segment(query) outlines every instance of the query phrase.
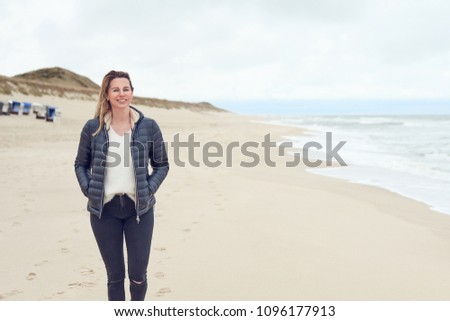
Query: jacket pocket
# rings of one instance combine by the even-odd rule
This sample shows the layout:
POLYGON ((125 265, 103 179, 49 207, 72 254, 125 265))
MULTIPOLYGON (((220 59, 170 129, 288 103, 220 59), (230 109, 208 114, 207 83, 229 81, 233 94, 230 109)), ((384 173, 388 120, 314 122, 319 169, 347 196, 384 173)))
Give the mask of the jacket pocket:
POLYGON ((148 191, 148 193, 151 197, 153 194, 153 193, 150 187, 150 185, 147 179, 147 186, 146 184, 148 191))
POLYGON ((93 201, 91 197, 88 197, 88 203, 89 207, 93 209, 98 211, 100 206, 97 206, 100 204, 96 204, 96 202, 94 200, 93 201))
POLYGON ((85 196, 89 198, 90 194, 91 183, 91 179, 88 183, 86 190, 85 196))

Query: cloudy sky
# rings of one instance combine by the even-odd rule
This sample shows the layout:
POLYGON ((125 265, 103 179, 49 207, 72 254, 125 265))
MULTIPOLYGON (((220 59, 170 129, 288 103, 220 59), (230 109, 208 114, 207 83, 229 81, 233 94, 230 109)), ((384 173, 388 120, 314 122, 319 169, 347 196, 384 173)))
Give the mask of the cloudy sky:
POLYGON ((59 66, 87 76, 99 84, 105 73, 112 69, 128 71, 132 77, 136 95, 191 101, 283 101, 345 99, 395 99, 450 99, 450 1, 440 0, 249 0, 244 1, 224 0, 144 0, 140 1, 92 0, 0 0, 0 74, 9 76, 45 67, 59 66))

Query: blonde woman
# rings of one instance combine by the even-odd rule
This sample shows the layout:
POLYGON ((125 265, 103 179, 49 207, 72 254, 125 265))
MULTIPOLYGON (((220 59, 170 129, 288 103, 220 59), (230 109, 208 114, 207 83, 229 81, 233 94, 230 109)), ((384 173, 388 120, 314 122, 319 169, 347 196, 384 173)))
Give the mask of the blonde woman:
POLYGON ((123 247, 124 238, 126 243, 128 270, 131 300, 144 300, 147 289, 147 269, 149 260, 154 220, 155 194, 168 173, 169 165, 161 131, 154 120, 146 117, 138 110, 130 105, 133 97, 133 87, 128 73, 119 71, 110 71, 103 79, 95 117, 87 122, 82 130, 75 165, 76 176, 81 189, 88 200, 87 208, 90 213, 91 224, 107 273, 108 299, 112 301, 125 300, 124 280, 126 271, 123 247), (152 170, 149 174, 149 163, 152 170))

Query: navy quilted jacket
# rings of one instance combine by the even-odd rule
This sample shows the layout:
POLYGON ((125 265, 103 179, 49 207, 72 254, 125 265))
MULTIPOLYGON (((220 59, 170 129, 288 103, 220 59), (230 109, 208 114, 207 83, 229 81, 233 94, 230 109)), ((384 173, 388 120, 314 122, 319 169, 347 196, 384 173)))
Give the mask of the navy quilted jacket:
MULTIPOLYGON (((154 195, 165 178, 169 169, 168 159, 162 135, 158 125, 154 120, 146 117, 139 111, 133 107, 132 108, 139 113, 139 117, 132 131, 131 138, 131 153, 135 171, 136 187, 136 205, 137 219, 139 222, 139 216, 147 212, 156 202, 154 195), (149 162, 153 170, 149 174, 149 162)), ((77 155, 75 161, 75 171, 78 182, 83 193, 88 199, 88 203, 87 208, 90 213, 95 215, 100 218, 103 210, 104 182, 106 158, 109 138, 105 125, 97 136, 91 136, 99 128, 99 119, 95 118, 87 121, 82 130, 77 155)))

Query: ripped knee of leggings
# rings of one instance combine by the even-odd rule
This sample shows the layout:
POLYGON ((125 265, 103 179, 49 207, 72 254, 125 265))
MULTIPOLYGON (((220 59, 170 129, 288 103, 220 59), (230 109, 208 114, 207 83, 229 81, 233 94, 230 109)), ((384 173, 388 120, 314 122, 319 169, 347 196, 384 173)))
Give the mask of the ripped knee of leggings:
POLYGON ((116 280, 108 280, 108 285, 113 285, 121 283, 125 282, 124 281, 123 277, 122 279, 116 280))
POLYGON ((130 277, 130 282, 131 282, 136 285, 138 285, 138 286, 143 284, 146 283, 147 279, 145 277, 143 278, 134 278, 130 277))

